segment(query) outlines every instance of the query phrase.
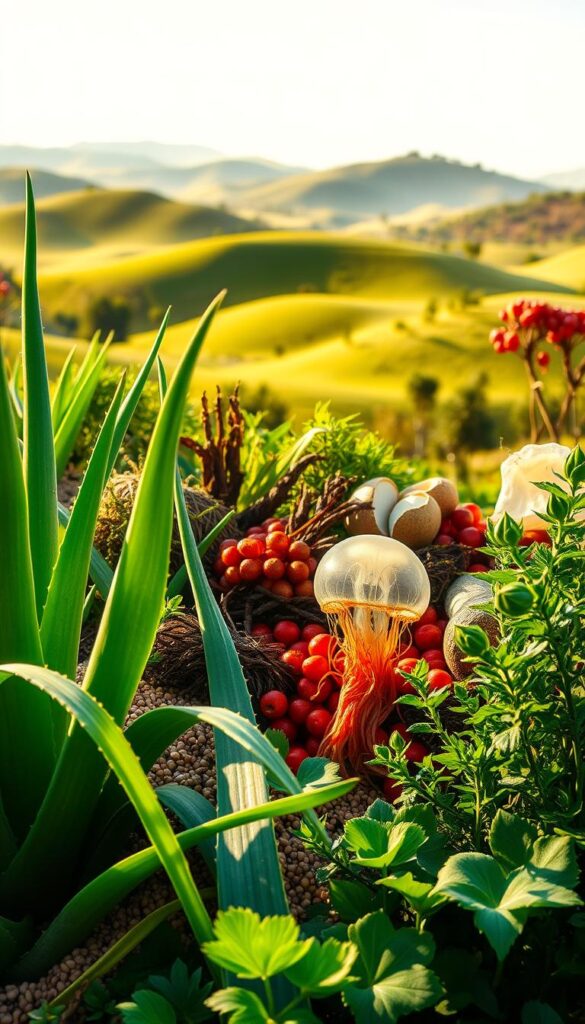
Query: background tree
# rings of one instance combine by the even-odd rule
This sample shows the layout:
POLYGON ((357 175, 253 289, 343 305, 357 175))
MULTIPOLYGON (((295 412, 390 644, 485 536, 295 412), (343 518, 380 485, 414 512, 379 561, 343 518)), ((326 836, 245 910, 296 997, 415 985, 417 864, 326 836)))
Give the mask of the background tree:
POLYGON ((425 456, 427 452, 430 428, 436 403, 436 399, 440 384, 436 378, 417 373, 412 376, 408 383, 408 390, 414 409, 413 421, 414 433, 414 446, 415 454, 421 457, 425 456))
POLYGON ((114 334, 114 341, 121 342, 127 339, 129 332, 131 317, 131 308, 127 299, 123 297, 116 297, 112 299, 108 297, 95 298, 89 307, 87 315, 89 332, 90 337, 98 330, 104 339, 113 330, 114 334))

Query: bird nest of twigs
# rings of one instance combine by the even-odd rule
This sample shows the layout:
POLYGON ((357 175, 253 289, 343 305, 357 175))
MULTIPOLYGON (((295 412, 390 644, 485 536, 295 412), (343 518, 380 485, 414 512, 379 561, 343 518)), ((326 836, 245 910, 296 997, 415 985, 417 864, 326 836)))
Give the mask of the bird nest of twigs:
POLYGON ((477 553, 475 549, 454 543, 446 546, 434 545, 419 549, 415 553, 422 562, 427 572, 431 587, 431 601, 433 605, 442 604, 446 590, 456 578, 467 570, 472 562, 477 560, 477 553))
MULTIPOLYGON (((159 628, 155 642, 148 672, 161 680, 167 688, 178 690, 188 687, 203 704, 208 703, 209 699, 205 654, 200 626, 195 614, 188 612, 168 618, 159 628)), ((279 645, 266 642, 264 638, 258 639, 236 629, 228 620, 228 627, 251 694, 257 698, 270 689, 278 689, 286 692, 292 690, 292 681, 288 670, 279 660, 281 652, 279 645)))
POLYGON ((313 597, 304 597, 282 598, 259 586, 252 588, 242 586, 233 588, 221 597, 221 607, 225 617, 235 631, 250 633, 254 624, 261 622, 272 626, 281 619, 292 619, 302 626, 311 623, 321 624, 325 628, 328 620, 313 597))

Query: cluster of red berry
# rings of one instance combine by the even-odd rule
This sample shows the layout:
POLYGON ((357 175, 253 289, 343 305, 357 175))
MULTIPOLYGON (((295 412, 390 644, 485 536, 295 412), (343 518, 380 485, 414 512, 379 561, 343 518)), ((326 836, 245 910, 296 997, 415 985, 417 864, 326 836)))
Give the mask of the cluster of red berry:
MULTIPOLYGON (((575 335, 585 335, 585 311, 564 310, 546 303, 526 300, 520 300, 501 310, 499 316, 506 326, 492 330, 490 340, 495 352, 499 354, 514 352, 537 339, 543 339, 552 344, 562 347, 573 339, 575 335)), ((544 350, 536 353, 536 359, 541 368, 546 368, 550 362, 550 354, 544 350)))
MULTIPOLYGON (((486 542, 485 536, 487 525, 480 508, 476 503, 469 502, 461 504, 447 517, 442 521, 440 529, 434 543, 441 546, 446 546, 456 543, 472 548, 482 548, 486 542)), ((484 556, 478 555, 476 561, 469 567, 468 572, 485 572, 488 564, 487 560, 483 560, 484 556)))
POLYGON ((301 762, 308 756, 315 756, 336 710, 342 678, 342 655, 334 637, 317 624, 310 624, 301 629, 293 620, 281 620, 273 628, 261 622, 252 627, 252 634, 282 648, 280 660, 286 665, 296 682, 296 695, 290 699, 279 690, 268 691, 260 700, 260 710, 270 727, 282 731, 288 739, 290 746, 286 761, 295 774, 301 762))
POLYGON ((10 294, 11 290, 11 285, 8 279, 0 272, 0 300, 6 298, 10 294))
POLYGON ((240 541, 233 538, 221 541, 218 556, 214 564, 214 573, 219 580, 221 588, 226 591, 240 584, 255 583, 283 598, 289 599, 295 596, 309 597, 313 595, 313 578, 317 564, 308 545, 302 541, 291 538, 286 534, 284 520, 274 517, 264 521, 261 526, 251 527, 240 541))
MULTIPOLYGON (((271 690, 260 698, 260 710, 270 727, 282 731, 290 744, 286 761, 295 773, 305 758, 316 755, 337 709, 343 676, 343 655, 334 637, 317 624, 310 624, 301 629, 293 620, 281 620, 272 627, 261 622, 252 628, 252 635, 281 647, 280 658, 295 678, 296 694, 290 698, 280 690, 271 690)), ((453 679, 447 669, 443 653, 443 634, 447 623, 431 606, 417 624, 409 641, 402 646, 390 670, 397 695, 416 692, 404 673, 411 674, 420 660, 426 661, 429 668, 427 677, 431 690, 453 685, 453 679)), ((385 745, 393 731, 398 731, 409 743, 406 753, 407 760, 419 764, 428 753, 425 745, 408 734, 404 723, 397 721, 376 730, 375 744, 385 745)), ((383 790, 389 798, 396 798, 399 789, 388 779, 383 790)))

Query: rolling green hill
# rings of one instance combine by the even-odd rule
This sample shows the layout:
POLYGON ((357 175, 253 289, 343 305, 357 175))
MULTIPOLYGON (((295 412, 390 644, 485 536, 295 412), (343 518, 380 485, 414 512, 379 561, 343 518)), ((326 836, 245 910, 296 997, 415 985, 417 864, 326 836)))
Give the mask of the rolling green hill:
MULTIPOLYGON (((101 263, 97 266, 43 271, 40 280, 43 308, 49 316, 65 311, 82 317, 90 301, 101 296, 124 296, 132 303, 134 332, 150 328, 149 309, 172 304, 175 319, 183 321, 200 314, 213 295, 226 286, 228 306, 276 295, 315 293, 373 299, 415 300, 421 307, 431 297, 446 297, 472 292, 479 294, 545 289, 541 280, 453 256, 402 245, 342 238, 327 234, 258 233, 202 240, 143 255, 101 263)), ((553 284, 552 290, 570 290, 553 284)))
POLYGON ((246 202, 252 208, 260 210, 321 212, 324 221, 341 224, 379 214, 398 215, 427 204, 439 204, 446 207, 484 206, 488 204, 524 197, 532 192, 545 192, 548 186, 485 170, 479 165, 471 166, 439 157, 424 158, 416 153, 391 160, 345 166, 330 170, 301 174, 255 188, 246 192, 246 202))
MULTIPOLYGON (((93 187, 92 183, 82 178, 71 177, 42 170, 29 168, 36 194, 38 198, 60 194, 82 189, 89 189, 93 187)), ((0 206, 7 204, 20 204, 24 202, 25 188, 25 167, 0 167, 0 206)))
POLYGON ((571 288, 581 292, 585 292, 585 244, 564 251, 547 258, 530 264, 530 274, 537 278, 553 282, 560 285, 571 288))
MULTIPOLYGON (((253 230, 255 225, 249 221, 221 210, 175 202, 151 193, 132 190, 113 190, 94 189, 81 192, 72 192, 37 201, 40 258, 43 264, 61 262, 73 253, 87 253, 93 262, 189 241, 199 238, 253 230)), ((24 209, 22 205, 0 208, 0 261, 21 256, 24 230, 24 209)))

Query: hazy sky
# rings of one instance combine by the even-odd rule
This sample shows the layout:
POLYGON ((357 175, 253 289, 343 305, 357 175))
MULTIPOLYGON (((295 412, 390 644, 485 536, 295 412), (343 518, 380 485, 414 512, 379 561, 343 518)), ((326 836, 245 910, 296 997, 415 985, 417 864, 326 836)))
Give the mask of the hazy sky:
POLYGON ((585 12, 584 0, 288 0, 102 0, 91 4, 73 0, 23 0, 18 4, 0 1, 0 141, 51 145, 87 141, 151 139, 207 145, 229 154, 260 155, 287 162, 319 166, 394 156, 412 149, 441 154, 524 175, 585 166, 584 108, 585 12))

